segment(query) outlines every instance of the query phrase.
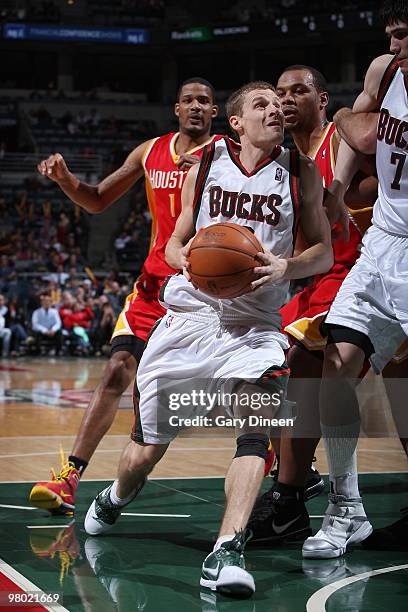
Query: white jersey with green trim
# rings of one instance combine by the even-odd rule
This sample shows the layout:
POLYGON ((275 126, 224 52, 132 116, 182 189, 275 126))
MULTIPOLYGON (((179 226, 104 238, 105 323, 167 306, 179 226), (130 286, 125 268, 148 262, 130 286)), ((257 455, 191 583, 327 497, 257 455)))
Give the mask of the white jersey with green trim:
MULTIPOLYGON (((218 223, 233 223, 251 228, 260 242, 276 256, 285 258, 292 257, 299 216, 300 198, 299 169, 299 155, 297 151, 276 146, 272 154, 261 162, 252 172, 247 172, 239 160, 239 149, 233 141, 226 137, 210 145, 204 152, 197 178, 194 202, 194 215, 196 230, 218 223)), ((289 280, 282 280, 264 285, 255 291, 232 299, 216 299, 195 288, 181 273, 169 279, 162 289, 161 302, 168 310, 178 314, 189 314, 188 318, 203 319, 215 315, 223 321, 240 323, 261 322, 281 329, 281 319, 278 310, 285 302, 289 286, 289 280)))
POLYGON ((373 212, 373 225, 390 233, 406 237, 408 236, 408 132, 408 79, 405 79, 395 59, 390 64, 385 72, 380 89, 382 96, 381 107, 377 130, 376 164, 379 183, 378 196, 373 212))

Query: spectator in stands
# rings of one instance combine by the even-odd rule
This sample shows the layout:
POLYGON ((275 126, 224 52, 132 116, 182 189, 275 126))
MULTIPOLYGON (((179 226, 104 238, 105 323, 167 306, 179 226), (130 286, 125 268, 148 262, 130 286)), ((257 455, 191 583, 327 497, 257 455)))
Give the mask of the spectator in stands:
POLYGON ((66 244, 67 237, 70 231, 71 227, 71 222, 67 214, 63 210, 59 216, 57 228, 57 239, 60 244, 66 244))
POLYGON ((131 240, 131 237, 127 230, 123 230, 117 238, 115 239, 114 244, 115 249, 119 251, 125 248, 127 243, 131 240))
POLYGON ((35 335, 37 350, 43 354, 47 353, 47 348, 52 347, 49 354, 59 354, 62 344, 61 320, 57 309, 52 307, 52 299, 50 294, 43 292, 40 297, 41 307, 35 310, 32 315, 32 328, 35 335))
POLYGON ((8 308, 5 296, 2 294, 0 294, 0 315, 6 318, 7 314, 8 314, 8 308))
POLYGON ((49 281, 53 281, 61 287, 63 287, 69 277, 68 273, 64 271, 64 267, 63 264, 59 264, 56 271, 43 277, 43 280, 49 281))
POLYGON ((98 357, 105 353, 109 354, 110 350, 109 342, 115 326, 116 316, 112 307, 106 295, 101 295, 99 298, 99 308, 97 324, 95 328, 93 341, 95 354, 98 357))
POLYGON ((24 352, 23 348, 29 339, 26 322, 23 309, 21 305, 19 305, 17 298, 13 298, 8 305, 8 310, 6 318, 6 323, 12 333, 11 340, 11 356, 19 356, 24 352))
POLYGON ((94 313, 90 307, 81 302, 74 300, 71 312, 64 314, 63 323, 65 329, 72 332, 77 338, 78 342, 78 348, 77 353, 88 355, 90 351, 90 339, 87 332, 91 327, 91 322, 94 317, 94 313))
POLYGON ((0 339, 2 343, 2 357, 4 358, 8 357, 9 353, 11 337, 11 330, 6 327, 5 317, 2 315, 0 315, 0 339))
POLYGON ((0 255, 0 291, 7 291, 9 282, 13 276, 14 269, 10 264, 9 257, 5 254, 0 255))
POLYGON ((92 108, 89 113, 85 117, 86 126, 88 134, 93 134, 98 131, 100 124, 102 118, 99 112, 96 108, 92 108))

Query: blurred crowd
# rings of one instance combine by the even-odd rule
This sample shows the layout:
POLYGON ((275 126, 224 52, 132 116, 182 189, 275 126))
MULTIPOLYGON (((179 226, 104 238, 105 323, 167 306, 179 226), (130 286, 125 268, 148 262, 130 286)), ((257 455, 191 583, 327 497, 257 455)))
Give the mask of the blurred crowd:
MULTIPOLYGON (((132 261, 130 281, 126 275, 119 275, 116 271, 106 272, 96 278, 87 265, 88 217, 81 209, 62 199, 59 206, 40 198, 34 198, 39 181, 34 175, 26 180, 26 189, 19 194, 13 206, 6 205, 5 200, 0 193, 0 214, 3 221, 0 233, 0 349, 3 357, 30 354, 96 355, 107 354, 109 341, 117 317, 145 255, 141 252, 142 243, 138 243, 137 254, 131 249, 127 252, 132 261)), ((140 211, 127 216, 124 227, 136 238, 136 226, 139 222, 148 227, 148 219, 141 212, 145 202, 140 199, 140 211)))
POLYGON ((29 355, 45 355, 56 356, 60 355, 95 356, 108 355, 110 338, 112 334, 117 317, 121 310, 126 296, 131 290, 126 281, 113 272, 101 282, 80 275, 62 274, 59 282, 54 278, 36 277, 23 281, 27 292, 25 296, 18 296, 7 272, 8 256, 2 255, 0 259, 0 280, 3 292, 0 296, 0 336, 2 357, 29 355))

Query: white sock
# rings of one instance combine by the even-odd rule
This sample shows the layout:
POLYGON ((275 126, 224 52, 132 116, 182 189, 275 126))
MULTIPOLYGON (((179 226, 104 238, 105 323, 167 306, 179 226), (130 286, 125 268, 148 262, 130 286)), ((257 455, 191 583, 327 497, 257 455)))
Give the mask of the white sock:
POLYGON ((356 452, 360 422, 349 425, 341 425, 331 426, 321 423, 321 428, 328 460, 330 474, 333 476, 338 476, 350 473, 357 473, 356 452))
POLYGON ((130 495, 123 499, 118 497, 117 493, 117 489, 119 482, 118 480, 115 480, 110 491, 110 498, 113 504, 121 506, 124 506, 130 502, 131 502, 134 497, 136 489, 132 491, 130 495))
POLYGON ((219 549, 221 545, 225 542, 230 541, 235 537, 235 534, 231 535, 228 535, 220 536, 217 540, 214 546, 213 551, 215 551, 219 549))
POLYGON ((360 494, 358 486, 358 475, 356 474, 348 473, 343 475, 337 476, 330 476, 330 485, 331 491, 335 494, 344 496, 348 499, 360 498, 360 494))
POLYGON ((321 424, 322 434, 323 434, 330 474, 330 481, 332 484, 332 489, 335 494, 342 495, 348 498, 353 498, 360 497, 358 486, 357 457, 357 451, 356 453, 360 423, 357 422, 346 426, 330 426, 321 424))

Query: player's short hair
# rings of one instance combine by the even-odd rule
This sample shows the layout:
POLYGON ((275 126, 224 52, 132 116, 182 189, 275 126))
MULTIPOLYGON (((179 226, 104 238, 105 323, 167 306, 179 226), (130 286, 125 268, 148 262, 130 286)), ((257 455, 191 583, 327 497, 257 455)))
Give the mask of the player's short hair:
POLYGON ((253 81, 243 86, 236 91, 231 94, 228 99, 226 103, 226 113, 228 118, 235 115, 241 117, 244 100, 246 95, 252 91, 259 89, 264 90, 271 90, 275 93, 275 87, 271 83, 264 81, 253 81))
POLYGON ((318 70, 310 66, 301 64, 296 64, 286 67, 282 72, 283 75, 286 72, 297 70, 302 70, 310 72, 313 78, 313 83, 315 88, 318 93, 320 93, 327 90, 327 82, 325 78, 322 73, 318 70))
POLYGON ((407 0, 385 0, 381 12, 382 18, 385 26, 391 25, 397 22, 397 21, 401 21, 408 24, 408 5, 407 0))
POLYGON ((177 92, 177 96, 176 100, 179 101, 180 99, 182 88, 186 85, 194 83, 198 83, 203 85, 207 87, 211 92, 213 104, 215 101, 215 90, 212 84, 207 80, 201 77, 191 77, 191 78, 184 80, 179 87, 177 92))
POLYGON ((45 297, 51 298, 51 294, 50 293, 46 291, 42 291, 40 294, 40 298, 47 298, 45 297))

